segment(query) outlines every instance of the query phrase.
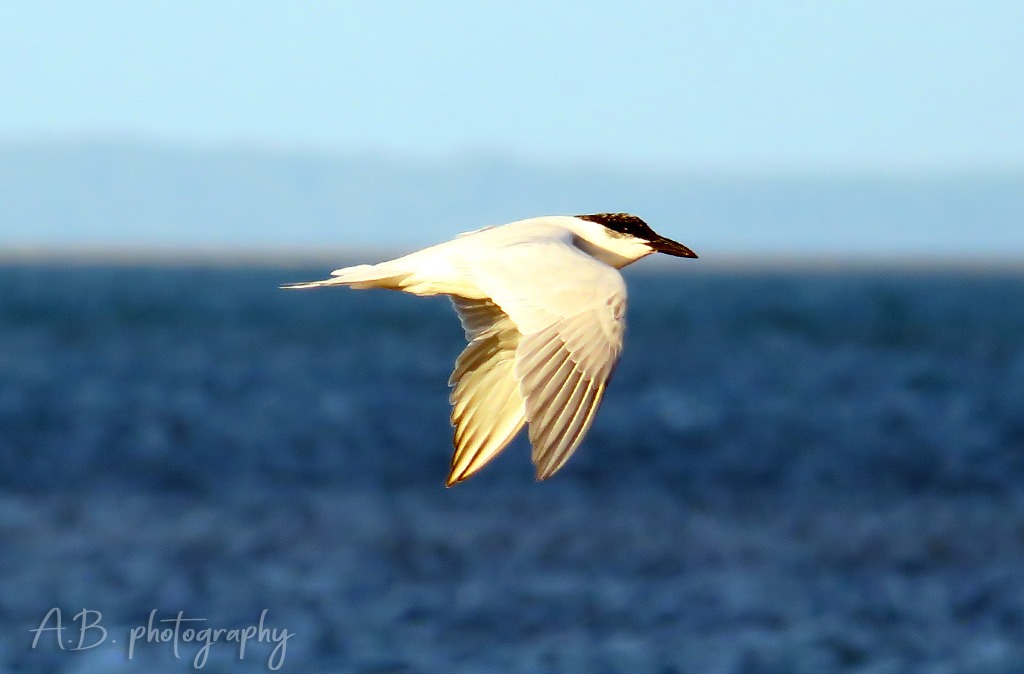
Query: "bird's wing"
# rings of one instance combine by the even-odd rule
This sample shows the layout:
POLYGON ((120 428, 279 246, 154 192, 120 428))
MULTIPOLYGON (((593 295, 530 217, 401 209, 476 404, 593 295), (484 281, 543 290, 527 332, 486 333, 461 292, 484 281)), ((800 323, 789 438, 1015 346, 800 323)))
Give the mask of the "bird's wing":
POLYGON ((515 354, 521 337, 518 328, 500 308, 486 300, 473 300, 452 295, 452 300, 459 314, 469 344, 457 360, 448 384, 454 387, 450 396, 452 407, 451 421, 455 428, 454 441, 455 449, 447 482, 449 486, 467 478, 480 469, 512 440, 525 422, 525 407, 514 372, 515 354))
POLYGON ((577 447, 590 426, 622 347, 627 288, 617 270, 592 258, 566 240, 546 238, 503 247, 474 266, 474 277, 481 290, 489 296, 505 332, 515 328, 519 334, 512 366, 509 362, 510 341, 501 353, 502 372, 512 371, 523 401, 538 479, 547 479, 560 468, 577 447))

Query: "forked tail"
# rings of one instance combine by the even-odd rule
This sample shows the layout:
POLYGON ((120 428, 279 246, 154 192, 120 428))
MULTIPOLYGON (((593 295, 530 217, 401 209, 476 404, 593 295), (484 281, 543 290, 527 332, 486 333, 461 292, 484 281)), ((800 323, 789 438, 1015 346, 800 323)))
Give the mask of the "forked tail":
POLYGON ((356 288, 380 288, 401 289, 403 280, 409 275, 405 272, 397 272, 387 267, 387 263, 373 265, 360 265, 339 269, 332 272, 332 277, 328 279, 284 284, 279 287, 283 289, 304 289, 340 285, 356 288))

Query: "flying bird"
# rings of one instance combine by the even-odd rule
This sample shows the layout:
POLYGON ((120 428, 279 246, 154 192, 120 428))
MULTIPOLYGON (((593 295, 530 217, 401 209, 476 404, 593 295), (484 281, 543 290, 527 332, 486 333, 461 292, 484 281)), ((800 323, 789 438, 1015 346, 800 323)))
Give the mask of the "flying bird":
POLYGON ((526 423, 538 480, 544 480, 560 469, 578 446, 590 426, 622 348, 627 291, 619 269, 654 252, 687 258, 698 257, 690 248, 657 234, 641 218, 621 212, 588 215, 536 217, 465 233, 452 240, 379 264, 350 266, 333 271, 330 279, 282 285, 282 289, 300 289, 339 285, 354 288, 387 288, 424 296, 448 294, 457 311, 469 344, 458 358, 449 381, 455 449, 447 482, 448 487, 475 474, 505 447, 526 423))

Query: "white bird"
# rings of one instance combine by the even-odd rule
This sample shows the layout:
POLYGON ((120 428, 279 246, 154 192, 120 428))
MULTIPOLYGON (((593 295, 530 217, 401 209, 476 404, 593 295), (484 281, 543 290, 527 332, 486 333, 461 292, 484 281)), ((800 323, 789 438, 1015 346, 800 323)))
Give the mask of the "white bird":
POLYGON ((473 475, 502 450, 526 423, 538 480, 545 480, 562 467, 588 431, 622 348, 627 291, 619 269, 656 251, 690 259, 698 256, 686 246, 656 234, 642 219, 622 212, 589 215, 537 217, 465 233, 452 240, 379 264, 350 266, 333 271, 331 279, 283 285, 294 289, 341 285, 357 288, 388 288, 423 296, 449 294, 470 343, 458 358, 450 380, 455 449, 447 482, 448 487, 473 475))

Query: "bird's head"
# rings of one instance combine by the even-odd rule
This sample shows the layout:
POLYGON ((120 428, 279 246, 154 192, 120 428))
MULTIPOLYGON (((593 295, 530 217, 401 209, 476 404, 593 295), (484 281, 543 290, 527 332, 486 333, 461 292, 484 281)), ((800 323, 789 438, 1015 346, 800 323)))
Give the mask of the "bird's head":
POLYGON ((693 258, 698 257, 692 250, 682 244, 657 234, 639 217, 624 213, 602 213, 575 216, 578 220, 599 225, 600 229, 590 233, 594 235, 586 237, 590 243, 603 249, 612 255, 622 259, 622 263, 613 266, 620 267, 652 253, 659 252, 678 257, 693 258))

